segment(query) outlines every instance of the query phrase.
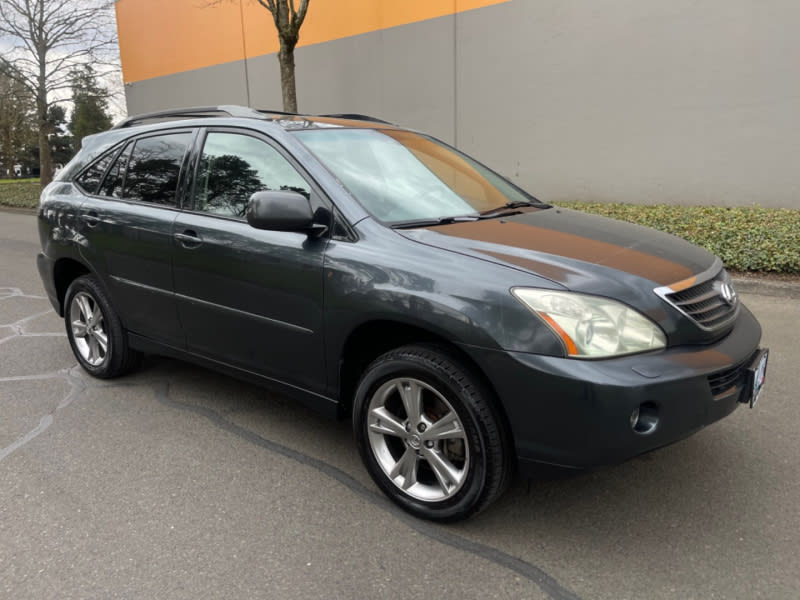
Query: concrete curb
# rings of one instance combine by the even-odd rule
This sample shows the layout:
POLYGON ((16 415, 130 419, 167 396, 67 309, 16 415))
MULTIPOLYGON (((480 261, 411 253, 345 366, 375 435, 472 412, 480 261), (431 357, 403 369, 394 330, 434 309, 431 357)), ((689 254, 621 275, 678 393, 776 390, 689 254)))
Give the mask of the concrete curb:
POLYGON ((27 214, 36 215, 38 210, 37 208, 11 207, 13 206, 0 205, 0 211, 27 214))
POLYGON ((740 293, 798 299, 800 299, 800 282, 776 281, 754 277, 752 278, 732 277, 736 291, 740 293))

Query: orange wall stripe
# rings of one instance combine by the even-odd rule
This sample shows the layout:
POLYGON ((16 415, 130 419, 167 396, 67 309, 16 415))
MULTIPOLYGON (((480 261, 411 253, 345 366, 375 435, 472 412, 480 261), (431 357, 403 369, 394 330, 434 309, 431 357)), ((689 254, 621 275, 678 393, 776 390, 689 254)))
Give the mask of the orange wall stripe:
MULTIPOLYGON (((215 6, 208 6, 208 0, 120 0, 115 4, 124 81, 132 82, 254 57, 278 52, 277 34, 270 14, 255 0, 222 0, 215 6)), ((510 1, 505 0, 310 0, 308 13, 300 34, 299 46, 316 44, 510 1)))

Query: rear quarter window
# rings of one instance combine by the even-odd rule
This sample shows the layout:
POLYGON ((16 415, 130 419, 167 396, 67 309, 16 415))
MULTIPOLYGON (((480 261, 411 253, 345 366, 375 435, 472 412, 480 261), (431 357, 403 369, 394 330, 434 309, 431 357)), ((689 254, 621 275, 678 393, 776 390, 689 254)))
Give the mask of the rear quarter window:
POLYGON ((88 194, 94 195, 98 193, 99 187, 105 173, 113 159, 114 151, 102 157, 91 165, 77 177, 75 181, 80 188, 88 194))
POLYGON ((191 134, 187 132, 142 138, 136 141, 129 161, 125 179, 123 197, 127 199, 169 206, 177 206, 177 187, 184 155, 191 139, 191 134))

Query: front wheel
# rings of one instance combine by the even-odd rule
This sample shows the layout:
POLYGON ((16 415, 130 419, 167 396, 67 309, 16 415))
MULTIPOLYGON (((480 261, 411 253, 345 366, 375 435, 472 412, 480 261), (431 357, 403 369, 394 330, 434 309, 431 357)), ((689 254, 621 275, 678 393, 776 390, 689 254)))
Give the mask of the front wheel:
POLYGON ((465 518, 483 509, 502 493, 510 480, 511 465, 508 435, 486 389, 460 362, 440 348, 424 346, 406 346, 382 355, 367 368, 356 391, 353 415, 354 431, 362 459, 374 481, 390 499, 415 516, 438 521, 453 521, 465 518))
POLYGON ((68 338, 74 354, 81 366, 90 374, 99 378, 111 378, 124 374, 136 366, 140 357, 139 353, 129 348, 126 336, 121 323, 103 289, 92 275, 85 275, 74 280, 68 288, 65 299, 65 321, 68 338))

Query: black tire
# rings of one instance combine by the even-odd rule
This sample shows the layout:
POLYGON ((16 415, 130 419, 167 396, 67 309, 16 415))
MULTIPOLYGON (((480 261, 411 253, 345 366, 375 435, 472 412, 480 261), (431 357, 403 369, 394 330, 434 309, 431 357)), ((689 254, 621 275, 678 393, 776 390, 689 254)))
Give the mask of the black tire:
POLYGON ((493 402, 492 394, 481 381, 443 348, 419 345, 402 347, 384 354, 369 365, 362 377, 356 391, 353 410, 353 427, 360 455, 373 480, 388 497, 405 510, 418 517, 441 522, 450 522, 464 519, 482 510, 501 495, 511 480, 513 462, 510 436, 493 402))
POLYGON ((64 317, 68 339, 73 352, 82 368, 94 377, 105 379, 120 376, 130 371, 139 364, 141 357, 140 353, 129 348, 125 332, 119 319, 102 287, 92 275, 85 275, 75 279, 68 288, 65 298, 64 309, 64 317))

